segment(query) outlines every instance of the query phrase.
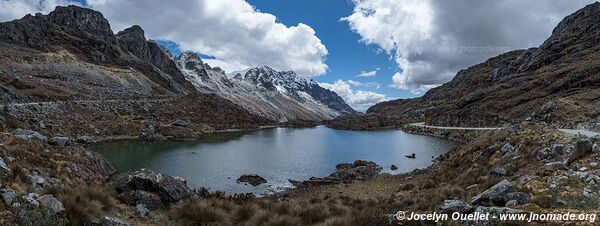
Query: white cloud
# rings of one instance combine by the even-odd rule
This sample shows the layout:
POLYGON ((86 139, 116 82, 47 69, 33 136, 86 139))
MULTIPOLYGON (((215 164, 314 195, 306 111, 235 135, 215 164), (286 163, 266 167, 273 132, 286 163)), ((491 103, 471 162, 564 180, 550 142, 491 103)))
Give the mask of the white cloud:
POLYGON ((369 91, 357 90, 352 90, 352 83, 356 84, 353 80, 348 81, 338 80, 334 83, 319 83, 319 85, 325 88, 335 92, 347 102, 350 106, 359 111, 365 111, 369 107, 377 103, 388 100, 388 99, 385 95, 369 91))
MULTIPOLYGON (((300 23, 294 26, 287 26, 277 21, 275 15, 260 12, 244 0, 173 0, 169 1, 159 0, 87 0, 90 7, 103 13, 110 23, 115 32, 136 24, 141 26, 149 38, 170 40, 179 44, 180 49, 198 52, 217 58, 212 61, 227 71, 233 71, 260 65, 268 65, 278 70, 294 70, 299 74, 307 77, 321 75, 327 72, 328 68, 324 61, 328 52, 326 48, 310 26, 300 23)), ((0 0, 0 19, 5 20, 20 18, 27 13, 42 12, 46 13, 50 11, 57 5, 65 5, 70 3, 66 0, 0 0)))
POLYGON ((552 30, 564 16, 568 15, 594 0, 550 0, 546 1, 528 0, 480 1, 464 0, 442 1, 432 0, 354 0, 354 12, 341 20, 348 22, 352 30, 360 35, 363 43, 376 45, 383 51, 391 55, 400 69, 392 78, 394 88, 410 90, 414 93, 420 93, 450 80, 459 70, 481 62, 488 58, 509 50, 527 48, 539 45, 550 35, 552 30))
POLYGON ((44 13, 44 14, 48 13, 53 10, 56 6, 69 4, 69 0, 0 0, 0 21, 7 21, 16 19, 21 18, 27 14, 44 13))
POLYGON ((377 72, 376 70, 374 71, 360 71, 362 72, 358 75, 356 76, 359 77, 372 77, 376 76, 377 72))
POLYGON ((119 30, 135 24, 140 25, 150 38, 171 40, 179 44, 180 48, 194 51, 217 58, 220 66, 227 71, 233 71, 264 64, 279 70, 293 70, 306 77, 325 74, 328 68, 324 61, 327 50, 310 26, 301 23, 295 26, 287 26, 276 21, 276 17, 271 14, 259 12, 254 7, 243 0, 198 0, 194 1, 184 0, 174 0, 170 1, 158 0, 102 0, 102 2, 90 2, 93 8, 102 12, 109 20, 115 29, 119 30))
POLYGON ((379 89, 381 85, 379 83, 373 82, 364 83, 352 80, 345 81, 353 86, 358 86, 369 87, 373 87, 379 89))

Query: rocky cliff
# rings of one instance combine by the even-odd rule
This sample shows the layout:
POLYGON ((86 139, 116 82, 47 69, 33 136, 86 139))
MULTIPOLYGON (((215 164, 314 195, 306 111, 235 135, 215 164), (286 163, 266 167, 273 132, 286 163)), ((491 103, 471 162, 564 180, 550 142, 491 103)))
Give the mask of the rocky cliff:
POLYGON ((16 77, 38 77, 29 81, 17 81, 21 83, 33 83, 29 86, 43 87, 57 92, 40 93, 39 95, 52 99, 65 97, 76 98, 85 98, 85 94, 96 96, 98 91, 107 95, 116 94, 128 96, 135 92, 141 95, 159 95, 185 93, 193 90, 193 86, 184 79, 172 62, 168 64, 168 57, 153 43, 146 40, 139 27, 134 27, 114 35, 108 22, 99 12, 74 6, 57 7, 57 9, 47 15, 38 14, 34 16, 28 15, 20 19, 0 24, 0 48, 2 48, 2 71, 9 73, 16 77), (109 90, 103 90, 108 87, 113 87, 109 90), (42 82, 40 78, 48 80, 42 82), (82 93, 76 90, 81 89, 82 93))

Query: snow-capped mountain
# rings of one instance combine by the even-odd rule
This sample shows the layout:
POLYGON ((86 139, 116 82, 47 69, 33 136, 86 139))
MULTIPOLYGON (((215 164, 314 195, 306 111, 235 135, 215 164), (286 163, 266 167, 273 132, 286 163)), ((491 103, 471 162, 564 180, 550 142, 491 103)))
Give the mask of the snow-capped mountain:
POLYGON ((197 54, 191 53, 183 53, 182 55, 174 59, 187 80, 191 82, 199 91, 215 93, 259 115, 281 122, 298 119, 311 120, 331 119, 344 114, 355 114, 356 112, 349 106, 336 93, 321 87, 315 82, 301 77, 292 71, 277 71, 267 66, 262 66, 233 73, 228 77, 224 71, 217 67, 213 68, 201 60, 197 54))

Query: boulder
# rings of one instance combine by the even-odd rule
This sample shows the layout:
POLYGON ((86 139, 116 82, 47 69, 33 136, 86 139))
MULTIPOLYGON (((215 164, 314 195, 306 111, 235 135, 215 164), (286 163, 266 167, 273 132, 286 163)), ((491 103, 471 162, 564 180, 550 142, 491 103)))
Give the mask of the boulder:
POLYGON ((33 131, 20 129, 16 129, 13 133, 15 136, 21 139, 26 140, 37 140, 46 141, 47 139, 47 137, 40 134, 40 133, 33 131))
POLYGON ((39 202, 37 200, 39 197, 39 195, 35 193, 30 193, 28 194, 23 196, 22 198, 28 203, 32 205, 37 207, 39 206, 39 202))
POLYGON ((544 165, 544 169, 549 171, 562 170, 567 170, 568 168, 565 163, 566 162, 559 161, 557 162, 548 163, 544 165))
POLYGON ((540 107, 541 114, 546 114, 555 111, 558 107, 558 105, 553 101, 549 101, 540 107))
POLYGON ((0 189, 0 195, 1 195, 4 202, 7 206, 9 206, 18 198, 18 194, 13 190, 9 189, 0 189))
POLYGON ((567 164, 570 164, 579 159, 591 153, 592 153, 592 144, 590 140, 586 139, 579 139, 575 144, 572 152, 570 156, 567 161, 567 164))
POLYGON ((161 199, 158 195, 146 191, 138 190, 134 190, 127 192, 125 192, 119 195, 119 198, 125 203, 132 206, 137 205, 144 205, 144 207, 153 210, 165 210, 166 208, 161 199))
POLYGON ((491 176, 495 176, 499 177, 508 176, 512 175, 516 170, 516 166, 512 164, 509 163, 501 167, 497 167, 488 174, 491 176))
POLYGON ((549 148, 544 148, 539 150, 538 150, 536 155, 537 159, 541 160, 548 159, 553 157, 552 150, 549 148))
POLYGON ((236 181, 236 182, 241 183, 247 183, 253 186, 257 186, 259 185, 267 182, 267 180, 260 176, 255 174, 247 174, 240 176, 236 181))
POLYGON ((503 206, 509 201, 506 196, 509 193, 518 192, 509 181, 505 179, 480 194, 472 198, 471 204, 475 205, 492 206, 503 206))
POLYGON ((501 153, 503 156, 514 152, 515 150, 514 145, 513 147, 510 143, 506 143, 500 150, 501 150, 501 153))
POLYGON ((90 136, 84 135, 80 135, 82 136, 78 136, 76 139, 78 143, 87 144, 93 143, 94 142, 94 138, 90 136))
POLYGON ((396 170, 399 168, 395 165, 391 165, 390 169, 392 170, 396 170))
POLYGON ((53 137, 49 140, 49 144, 58 146, 63 147, 70 145, 70 141, 68 137, 53 137))
POLYGON ((4 174, 5 173, 10 171, 10 169, 4 161, 2 157, 0 157, 0 175, 4 174))
POLYGON ((565 145, 563 144, 556 144, 554 145, 553 145, 551 153, 553 154, 551 155, 558 156, 563 155, 566 151, 567 150, 565 145))
POLYGON ((178 119, 170 125, 173 125, 171 126, 184 127, 188 127, 190 124, 190 122, 188 121, 178 119))
POLYGON ((467 203, 461 200, 445 200, 440 208, 440 213, 445 214, 451 214, 455 212, 466 214, 473 212, 473 207, 467 203))
POLYGON ((514 192, 506 194, 506 200, 508 200, 508 202, 507 203, 512 201, 516 202, 517 205, 521 205, 526 204, 530 202, 530 198, 528 194, 523 192, 514 192))
POLYGON ((164 203, 169 203, 176 202, 193 194, 191 190, 184 181, 183 181, 171 176, 161 174, 148 169, 142 169, 129 174, 122 174, 115 177, 108 183, 120 193, 128 192, 134 190, 140 190, 158 194, 164 203))
POLYGON ((151 139, 157 138, 156 137, 156 130, 154 126, 155 125, 150 124, 150 126, 149 124, 145 132, 145 134, 146 138, 151 139))
POLYGON ((488 147, 485 149, 481 151, 480 156, 488 158, 495 154, 498 148, 496 145, 494 145, 489 147, 488 147))
POLYGON ((51 195, 44 195, 40 197, 39 196, 38 200, 41 204, 47 207, 48 207, 52 214, 60 213, 61 212, 65 210, 62 204, 58 199, 51 195))
POLYGON ((137 204, 136 207, 136 214, 138 217, 142 217, 142 218, 146 216, 149 211, 148 207, 147 209, 143 204, 137 204))

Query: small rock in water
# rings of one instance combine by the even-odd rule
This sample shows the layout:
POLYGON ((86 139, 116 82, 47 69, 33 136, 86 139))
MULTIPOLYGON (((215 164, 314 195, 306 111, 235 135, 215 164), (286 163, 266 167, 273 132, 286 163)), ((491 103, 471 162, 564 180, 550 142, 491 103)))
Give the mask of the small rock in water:
POLYGON ((236 182, 241 183, 248 183, 253 186, 257 186, 259 185, 267 182, 267 180, 262 177, 255 174, 247 174, 240 176, 236 181, 236 182))
POLYGON ((399 168, 395 165, 391 165, 390 169, 392 170, 396 170, 399 168))

